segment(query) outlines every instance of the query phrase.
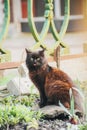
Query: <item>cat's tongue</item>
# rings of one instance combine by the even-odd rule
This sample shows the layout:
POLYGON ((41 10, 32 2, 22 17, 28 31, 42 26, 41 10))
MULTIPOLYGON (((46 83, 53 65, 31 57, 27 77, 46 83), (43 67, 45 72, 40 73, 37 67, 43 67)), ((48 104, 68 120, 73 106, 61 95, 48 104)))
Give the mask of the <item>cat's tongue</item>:
POLYGON ((34 67, 35 66, 38 64, 34 63, 34 67))

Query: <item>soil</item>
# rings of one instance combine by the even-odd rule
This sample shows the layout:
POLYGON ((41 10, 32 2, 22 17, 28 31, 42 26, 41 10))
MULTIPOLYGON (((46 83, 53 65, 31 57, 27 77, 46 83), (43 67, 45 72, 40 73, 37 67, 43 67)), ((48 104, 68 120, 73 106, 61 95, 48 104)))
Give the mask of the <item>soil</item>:
MULTIPOLYGON (((68 122, 69 121, 64 121, 56 119, 52 120, 45 120, 41 119, 43 120, 38 121, 38 129, 33 128, 29 128, 29 124, 18 124, 14 126, 11 126, 7 128, 8 127, 2 128, 0 130, 71 130, 69 129, 74 130, 79 130, 78 126, 76 125, 74 125, 68 122)), ((85 125, 85 122, 81 123, 83 124, 84 123, 85 125)))

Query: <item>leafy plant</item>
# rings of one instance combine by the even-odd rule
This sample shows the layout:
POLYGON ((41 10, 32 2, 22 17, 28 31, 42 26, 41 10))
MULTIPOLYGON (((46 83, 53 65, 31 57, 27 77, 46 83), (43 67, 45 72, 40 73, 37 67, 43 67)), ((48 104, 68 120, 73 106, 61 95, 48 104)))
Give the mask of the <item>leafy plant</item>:
POLYGON ((75 79, 75 84, 76 82, 77 86, 79 86, 79 91, 82 96, 84 99, 84 116, 85 114, 84 119, 85 120, 87 121, 87 102, 86 104, 87 100, 87 86, 86 88, 87 84, 87 81, 83 81, 81 82, 77 79, 76 81, 75 79))
POLYGON ((83 125, 81 125, 79 126, 79 130, 87 130, 87 124, 83 125))
POLYGON ((74 98, 72 93, 72 89, 69 90, 70 100, 70 112, 72 115, 73 117, 75 115, 74 104, 74 98))
POLYGON ((36 127, 37 129, 38 125, 37 121, 41 118, 42 114, 40 111, 36 112, 38 111, 33 111, 32 108, 32 103, 30 102, 34 102, 35 96, 32 95, 32 97, 30 96, 17 97, 13 96, 9 96, 3 99, 0 103, 0 128, 4 127, 5 126, 15 125, 19 123, 29 123, 29 127, 33 127, 34 125, 34 129, 36 127))

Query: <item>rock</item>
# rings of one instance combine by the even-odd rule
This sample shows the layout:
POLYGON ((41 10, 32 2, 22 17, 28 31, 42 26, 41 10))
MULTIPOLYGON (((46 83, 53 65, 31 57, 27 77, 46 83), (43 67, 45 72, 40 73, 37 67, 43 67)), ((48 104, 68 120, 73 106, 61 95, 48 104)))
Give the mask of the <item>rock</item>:
POLYGON ((7 86, 5 85, 0 85, 0 91, 7 89, 7 86))
POLYGON ((43 114, 48 118, 53 118, 60 117, 60 119, 63 115, 63 118, 66 117, 70 116, 65 112, 67 111, 64 111, 64 109, 58 106, 54 105, 48 105, 50 106, 46 106, 40 109, 43 114))
POLYGON ((75 114, 80 118, 82 118, 84 115, 82 112, 76 109, 75 110, 75 114))
MULTIPOLYGON (((40 111, 44 114, 47 119, 55 119, 57 116, 57 118, 62 120, 67 119, 69 119, 69 115, 70 116, 68 112, 66 110, 59 106, 53 105, 48 105, 50 106, 46 106, 42 108, 39 108, 40 111)), ((84 116, 83 115, 79 110, 75 110, 75 114, 80 118, 84 116)), ((38 106, 37 109, 35 108, 37 110, 38 110, 38 106)))
POLYGON ((23 64, 22 64, 18 67, 18 71, 21 77, 25 77, 28 76, 29 78, 28 74, 28 70, 24 62, 23 64))
POLYGON ((29 79, 20 77, 15 77, 14 79, 10 80, 8 84, 7 83, 7 88, 11 94, 18 96, 19 95, 30 94, 31 93, 30 90, 32 85, 33 85, 31 81, 29 79))
POLYGON ((11 94, 16 95, 16 96, 21 95, 33 93, 34 94, 38 93, 38 89, 37 91, 36 87, 32 87, 34 86, 29 77, 27 68, 25 64, 23 62, 23 65, 22 63, 18 69, 19 75, 16 75, 18 76, 9 81, 8 85, 7 83, 7 88, 11 94))

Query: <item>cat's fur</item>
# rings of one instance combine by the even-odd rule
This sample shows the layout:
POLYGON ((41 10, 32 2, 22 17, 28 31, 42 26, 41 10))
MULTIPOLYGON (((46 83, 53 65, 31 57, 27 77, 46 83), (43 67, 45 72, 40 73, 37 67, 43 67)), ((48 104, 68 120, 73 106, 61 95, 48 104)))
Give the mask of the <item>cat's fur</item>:
POLYGON ((65 107, 70 108, 70 96, 69 91, 71 87, 73 94, 75 102, 75 108, 81 110, 79 111, 83 111, 82 100, 81 102, 82 98, 77 89, 75 85, 69 76, 65 73, 59 69, 49 66, 46 59, 44 55, 44 50, 39 51, 35 52, 32 52, 26 49, 27 56, 26 59, 26 64, 29 71, 29 75, 32 81, 38 89, 40 94, 40 107, 42 107, 46 105, 51 104, 59 105, 59 100, 65 107), (76 89, 73 89, 74 88, 76 89))

